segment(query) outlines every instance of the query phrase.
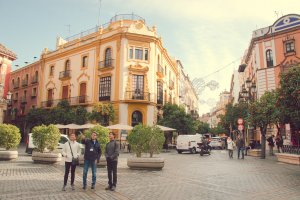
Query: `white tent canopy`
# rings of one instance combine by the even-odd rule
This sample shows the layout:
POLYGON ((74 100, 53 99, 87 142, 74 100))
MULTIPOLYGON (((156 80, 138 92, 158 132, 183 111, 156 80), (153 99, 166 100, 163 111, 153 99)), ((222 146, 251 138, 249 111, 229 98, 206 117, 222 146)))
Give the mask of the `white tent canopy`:
POLYGON ((171 128, 159 125, 155 125, 158 127, 163 131, 175 131, 176 129, 171 128))
POLYGON ((96 126, 96 124, 92 124, 88 123, 83 125, 78 125, 73 123, 71 124, 65 125, 59 124, 55 124, 56 127, 60 129, 83 129, 94 128, 92 127, 96 126))
POLYGON ((120 130, 132 130, 133 128, 133 127, 128 125, 122 124, 114 124, 116 125, 112 125, 105 127, 109 129, 120 130))

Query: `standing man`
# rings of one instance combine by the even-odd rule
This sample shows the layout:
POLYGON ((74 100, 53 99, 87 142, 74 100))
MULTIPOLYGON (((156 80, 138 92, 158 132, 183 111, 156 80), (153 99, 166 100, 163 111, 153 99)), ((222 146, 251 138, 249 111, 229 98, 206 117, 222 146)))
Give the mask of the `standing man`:
POLYGON ((244 159, 244 149, 245 145, 243 137, 242 139, 239 133, 237 136, 237 142, 236 142, 238 153, 238 160, 240 157, 240 152, 242 152, 242 159, 244 159))
POLYGON ((273 154, 274 142, 274 135, 271 136, 267 139, 269 147, 269 152, 270 156, 271 156, 275 155, 273 154))
POLYGON ((116 141, 115 138, 115 133, 111 132, 109 134, 109 143, 106 144, 105 151, 105 155, 107 163, 108 181, 108 186, 104 189, 113 191, 116 189, 117 179, 117 167, 119 152, 119 146, 116 141))
POLYGON ((100 161, 101 151, 100 144, 97 140, 97 133, 92 131, 91 138, 86 140, 84 134, 82 137, 82 144, 85 144, 84 162, 83 179, 83 189, 86 190, 87 180, 86 182, 88 170, 89 166, 91 166, 92 174, 92 180, 91 189, 93 189, 95 188, 96 180, 96 170, 97 168, 96 163, 96 159, 98 164, 100 161))
POLYGON ((68 177, 70 169, 71 167, 71 186, 72 190, 75 190, 74 184, 76 165, 74 164, 72 164, 72 158, 78 159, 81 152, 80 146, 78 142, 76 142, 76 138, 75 133, 71 133, 69 136, 70 141, 66 142, 63 146, 62 153, 63 157, 65 157, 65 165, 64 184, 62 190, 62 191, 66 191, 66 187, 68 179, 68 177))

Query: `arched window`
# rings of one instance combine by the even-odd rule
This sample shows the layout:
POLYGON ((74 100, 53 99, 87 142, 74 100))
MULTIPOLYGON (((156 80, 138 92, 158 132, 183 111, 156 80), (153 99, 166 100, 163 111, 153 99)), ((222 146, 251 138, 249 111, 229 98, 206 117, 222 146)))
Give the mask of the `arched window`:
POLYGON ((28 83, 29 76, 30 75, 26 74, 26 78, 25 79, 26 83, 28 83))
POLYGON ((84 56, 82 59, 82 68, 84 68, 88 66, 88 56, 84 56))
POLYGON ((70 60, 67 60, 65 63, 65 71, 69 71, 70 69, 70 60))
POLYGON ((105 67, 109 67, 112 66, 112 55, 111 48, 107 48, 105 51, 105 55, 104 64, 105 67))
POLYGON ((38 71, 36 71, 35 74, 35 80, 37 83, 38 79, 38 71))
POLYGON ((20 78, 18 76, 17 81, 17 85, 19 88, 20 84, 20 78))
POLYGON ((84 82, 85 83, 80 83, 80 90, 79 99, 79 103, 86 103, 86 83, 84 82))
POLYGON ((13 78, 12 80, 12 88, 16 87, 15 86, 15 83, 13 78))
POLYGON ((271 51, 270 49, 266 51, 266 55, 267 67, 272 67, 273 65, 273 60, 272 49, 271 51))
POLYGON ((50 69, 49 75, 52 76, 54 75, 54 66, 51 66, 50 69))
POLYGON ((132 126, 134 127, 135 125, 139 125, 138 124, 143 122, 143 116, 141 112, 139 111, 134 111, 132 114, 132 126))

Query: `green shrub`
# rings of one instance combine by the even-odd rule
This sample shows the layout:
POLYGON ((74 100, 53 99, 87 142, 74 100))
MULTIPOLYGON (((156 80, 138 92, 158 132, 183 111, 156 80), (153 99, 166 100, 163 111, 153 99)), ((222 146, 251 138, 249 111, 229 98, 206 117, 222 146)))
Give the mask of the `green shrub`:
POLYGON ((6 149, 7 150, 17 147, 19 145, 21 138, 20 130, 16 126, 9 124, 0 124, 0 147, 2 147, 6 149))
MULTIPOLYGON (((103 156, 106 144, 109 142, 109 136, 108 138, 109 133, 109 129, 100 125, 97 125, 92 128, 88 129, 84 131, 84 134, 86 138, 90 138, 92 132, 96 132, 97 134, 97 139, 100 144, 103 156)), ((78 138, 80 142, 81 139, 81 135, 78 138)))
POLYGON ((56 148, 61 136, 61 134, 58 128, 51 124, 49 126, 43 125, 34 127, 32 130, 32 132, 33 144, 37 147, 37 151, 40 152, 44 152, 44 151, 46 148, 51 151, 52 151, 56 148))
POLYGON ((133 152, 135 152, 137 157, 141 157, 141 154, 147 152, 147 142, 148 136, 151 131, 151 129, 149 126, 140 124, 138 125, 136 125, 128 136, 128 141, 131 146, 133 152))
POLYGON ((147 141, 147 150, 149 151, 150 155, 150 157, 153 157, 153 154, 156 153, 160 153, 161 149, 162 151, 163 144, 165 140, 165 137, 163 132, 160 128, 156 126, 152 126, 151 129, 150 133, 148 134, 147 141))

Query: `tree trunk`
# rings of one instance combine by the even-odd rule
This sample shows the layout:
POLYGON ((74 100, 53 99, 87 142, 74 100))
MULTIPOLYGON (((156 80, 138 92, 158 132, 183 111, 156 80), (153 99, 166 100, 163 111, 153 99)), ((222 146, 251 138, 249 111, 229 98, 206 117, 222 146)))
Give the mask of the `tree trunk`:
POLYGON ((261 135, 261 159, 265 159, 266 153, 266 128, 264 127, 260 127, 261 135))

